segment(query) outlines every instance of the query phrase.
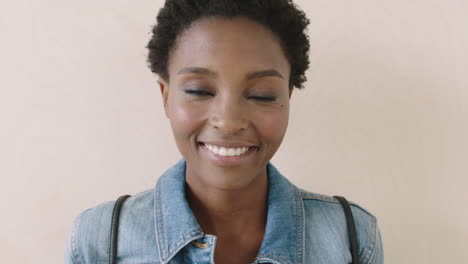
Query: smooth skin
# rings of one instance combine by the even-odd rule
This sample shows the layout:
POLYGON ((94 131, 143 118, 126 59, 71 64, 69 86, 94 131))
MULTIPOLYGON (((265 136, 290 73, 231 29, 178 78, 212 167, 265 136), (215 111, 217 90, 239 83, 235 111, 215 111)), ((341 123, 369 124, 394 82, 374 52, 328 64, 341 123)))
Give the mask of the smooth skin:
POLYGON ((289 87, 290 66, 277 37, 266 27, 247 18, 239 17, 233 19, 219 18, 204 18, 194 23, 178 37, 176 46, 172 49, 169 59, 169 80, 158 79, 163 99, 165 112, 170 122, 176 143, 187 163, 186 172, 187 199, 204 233, 218 236, 215 251, 215 264, 242 264, 251 263, 255 258, 261 245, 265 231, 267 211, 267 194, 268 186, 266 166, 280 146, 287 128, 289 116, 289 103, 292 91, 289 87), (213 156, 200 143, 231 144, 256 147, 252 153, 238 164, 232 165, 221 165, 213 160, 213 156))

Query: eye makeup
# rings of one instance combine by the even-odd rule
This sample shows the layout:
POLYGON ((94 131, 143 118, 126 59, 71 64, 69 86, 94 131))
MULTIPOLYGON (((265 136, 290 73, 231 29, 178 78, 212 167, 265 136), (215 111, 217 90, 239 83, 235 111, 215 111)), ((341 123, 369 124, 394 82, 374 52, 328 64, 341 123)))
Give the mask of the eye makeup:
POLYGON ((186 89, 185 88, 184 93, 191 95, 200 96, 209 96, 214 95, 210 92, 205 90, 199 89, 186 89))
POLYGON ((276 101, 277 97, 273 95, 259 96, 255 95, 257 96, 249 96, 248 98, 260 101, 271 102, 276 101))

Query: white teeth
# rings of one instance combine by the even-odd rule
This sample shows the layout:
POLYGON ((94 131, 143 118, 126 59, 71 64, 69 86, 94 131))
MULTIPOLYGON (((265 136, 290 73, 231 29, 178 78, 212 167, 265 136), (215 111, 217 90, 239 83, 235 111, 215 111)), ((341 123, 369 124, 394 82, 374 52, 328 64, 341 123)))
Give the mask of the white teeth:
POLYGON ((227 150, 228 149, 224 148, 221 147, 219 151, 219 154, 222 156, 227 156, 228 152, 227 154, 227 150))
POLYGON ((247 147, 235 148, 229 148, 219 147, 212 145, 205 144, 206 148, 210 150, 212 152, 218 155, 223 156, 239 156, 243 154, 248 151, 249 148, 247 147))
POLYGON ((234 156, 236 153, 236 149, 230 148, 229 148, 227 152, 228 154, 228 156, 234 156))
POLYGON ((237 156, 241 154, 242 153, 242 149, 241 148, 237 148, 235 151, 235 155, 237 155, 237 156))

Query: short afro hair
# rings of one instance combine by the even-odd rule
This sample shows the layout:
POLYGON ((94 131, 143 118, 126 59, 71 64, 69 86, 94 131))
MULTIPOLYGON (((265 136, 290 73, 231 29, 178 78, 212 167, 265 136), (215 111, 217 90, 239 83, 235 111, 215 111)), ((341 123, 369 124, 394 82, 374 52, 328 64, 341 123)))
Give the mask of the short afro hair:
POLYGON ((171 50, 176 43, 177 37, 193 23, 203 18, 216 17, 230 18, 239 17, 246 17, 267 27, 279 38, 282 47, 291 67, 291 74, 289 82, 289 89, 295 87, 301 89, 306 79, 305 72, 309 66, 309 59, 308 54, 310 46, 308 37, 305 32, 309 22, 304 12, 297 7, 291 0, 166 0, 163 8, 161 8, 157 16, 157 23, 152 30, 153 35, 147 46, 149 50, 147 61, 152 72, 156 73, 165 80, 169 80, 168 63, 171 50))

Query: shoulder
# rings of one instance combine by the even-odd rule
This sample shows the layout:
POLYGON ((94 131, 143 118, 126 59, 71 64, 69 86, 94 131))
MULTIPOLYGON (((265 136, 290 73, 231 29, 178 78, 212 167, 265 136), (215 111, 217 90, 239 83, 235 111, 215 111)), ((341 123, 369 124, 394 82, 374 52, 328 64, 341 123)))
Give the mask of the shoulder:
MULTIPOLYGON (((112 214, 116 200, 101 203, 94 207, 87 209, 82 212, 75 218, 67 247, 67 253, 68 263, 82 264, 85 263, 106 263, 108 260, 108 249, 110 238, 110 233, 112 214)), ((149 222, 151 227, 151 219, 153 216, 153 189, 136 194, 130 197, 125 201, 121 209, 119 229, 119 241, 124 240, 129 236, 139 232, 135 228, 142 228, 137 222, 149 222)), ((140 230, 141 236, 150 232, 140 230)))
MULTIPOLYGON (((336 198, 326 195, 313 193, 299 188, 304 205, 305 219, 305 232, 313 236, 321 236, 326 241, 333 241, 334 248, 342 248, 349 249, 349 241, 345 215, 342 205, 336 198)), ((349 203, 355 223, 360 251, 359 254, 362 263, 381 263, 378 259, 382 257, 381 239, 376 217, 360 205, 349 200, 349 203)))
MULTIPOLYGON (((310 208, 319 207, 326 210, 330 212, 337 211, 341 212, 342 208, 340 202, 335 198, 331 196, 322 194, 315 193, 301 189, 299 189, 303 200, 304 201, 304 205, 310 208)), ((360 205, 351 201, 348 201, 352 211, 356 218, 360 218, 376 219, 374 215, 370 213, 370 212, 360 205)))

